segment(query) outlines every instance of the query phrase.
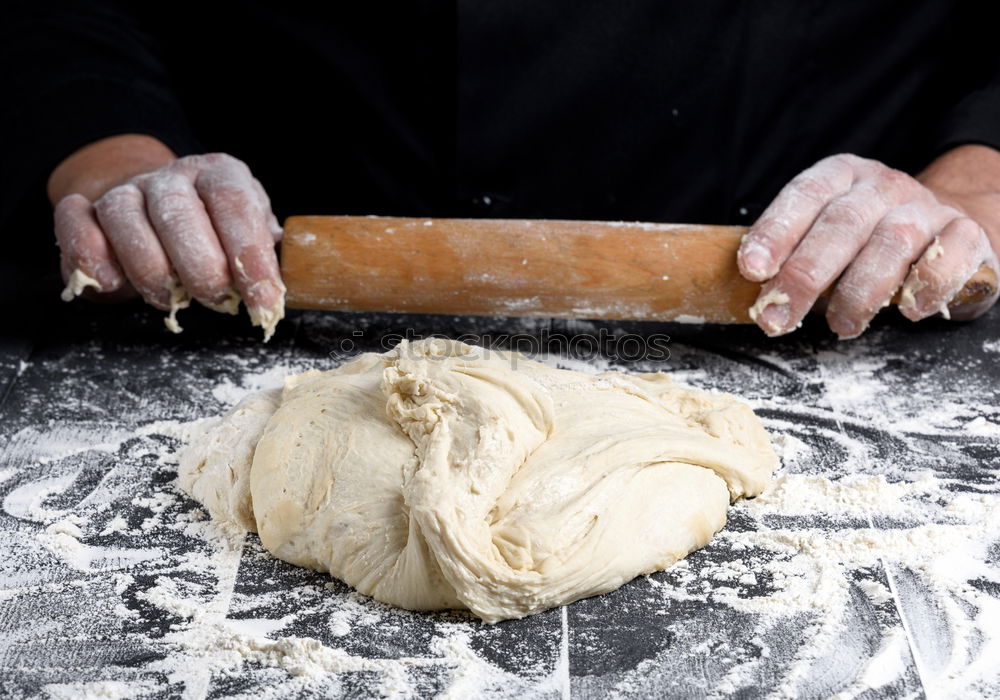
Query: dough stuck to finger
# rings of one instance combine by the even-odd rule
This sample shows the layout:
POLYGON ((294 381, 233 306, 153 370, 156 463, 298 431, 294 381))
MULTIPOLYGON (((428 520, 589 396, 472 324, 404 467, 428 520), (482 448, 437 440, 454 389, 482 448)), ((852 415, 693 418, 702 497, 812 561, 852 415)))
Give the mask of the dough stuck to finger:
POLYGON ((177 320, 177 315, 178 311, 189 307, 191 299, 190 295, 183 286, 176 274, 172 273, 168 278, 167 287, 169 294, 169 315, 163 320, 167 329, 174 333, 181 333, 183 329, 179 324, 177 320))
POLYGON ((663 373, 634 375, 611 372, 597 376, 552 368, 519 355, 433 338, 402 344, 384 354, 367 353, 338 368, 288 377, 279 400, 268 394, 243 402, 183 452, 180 481, 219 520, 257 530, 264 546, 279 559, 329 573, 377 600, 413 610, 468 609, 487 622, 517 618, 612 590, 639 575, 666 568, 707 543, 724 524, 729 501, 762 493, 778 461, 754 412, 730 395, 704 392, 676 385, 663 373))
POLYGON ((928 261, 932 261, 940 257, 944 254, 944 249, 940 241, 940 236, 936 236, 931 244, 925 253, 926 258, 928 261))
POLYGON ((70 275, 66 285, 59 297, 65 302, 70 302, 76 297, 80 296, 87 287, 91 287, 98 292, 102 291, 102 287, 98 281, 88 275, 77 267, 70 275))
POLYGON ((778 305, 787 304, 790 300, 788 295, 776 289, 774 289, 757 299, 747 312, 752 320, 756 321, 765 308, 772 305, 778 305))
POLYGON ((900 289, 898 307, 902 311, 910 311, 916 314, 916 309, 917 305, 915 295, 921 290, 926 287, 928 283, 920 279, 917 271, 913 270, 904 284, 900 289))
POLYGON ((261 327, 264 333, 264 343, 268 342, 275 332, 277 324, 284 318, 284 304, 286 289, 283 283, 276 284, 266 281, 257 284, 267 284, 275 288, 277 300, 274 305, 270 307, 248 306, 248 312, 253 326, 261 327))
POLYGON ((781 323, 767 323, 761 317, 767 309, 774 307, 783 307, 786 311, 785 315, 787 318, 787 306, 790 301, 790 297, 779 289, 775 288, 760 296, 756 301, 748 310, 748 314, 753 322, 757 322, 761 318, 761 324, 766 333, 772 337, 781 333, 782 327, 781 323))
POLYGON ((226 288, 225 294, 221 302, 213 303, 203 302, 204 305, 214 311, 231 315, 236 315, 239 311, 239 306, 241 302, 241 298, 238 291, 231 285, 226 288))
MULTIPOLYGON (((170 274, 166 287, 169 294, 169 312, 163 321, 166 328, 176 334, 181 333, 183 329, 176 318, 180 310, 189 308, 192 298, 175 273, 170 274)), ((284 297, 285 289, 283 284, 278 286, 279 294, 278 304, 271 308, 248 307, 248 312, 252 325, 263 328, 265 343, 273 336, 277 325, 284 316, 284 297)), ((67 286, 61 297, 68 302, 73 296, 66 297, 71 291, 74 296, 79 294, 84 286, 93 286, 100 290, 99 283, 77 270, 67 286)), ((207 306, 214 311, 234 315, 238 313, 241 297, 235 289, 230 286, 226 300, 221 303, 207 306)))

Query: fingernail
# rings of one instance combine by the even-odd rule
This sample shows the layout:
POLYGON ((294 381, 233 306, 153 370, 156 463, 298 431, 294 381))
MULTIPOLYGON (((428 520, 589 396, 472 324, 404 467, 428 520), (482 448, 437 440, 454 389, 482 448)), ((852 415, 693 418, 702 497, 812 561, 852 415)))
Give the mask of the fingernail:
POLYGON ((751 251, 744 257, 745 264, 749 271, 762 274, 764 273, 769 262, 769 257, 760 251, 751 251))
POLYGON ((769 335, 775 335, 780 334, 787 325, 790 317, 788 304, 773 304, 766 307, 759 316, 759 323, 769 335))
POLYGON ((106 292, 115 291, 123 285, 125 280, 121 272, 118 271, 112 263, 104 261, 98 264, 95 270, 95 278, 101 283, 102 291, 106 292))
POLYGON ((767 249, 756 243, 751 243, 743 256, 743 264, 748 273, 758 276, 766 275, 772 261, 771 257, 767 249))
POLYGON ((216 298, 205 302, 205 306, 217 312, 233 315, 237 314, 241 300, 241 298, 236 290, 230 285, 225 291, 216 298))
POLYGON ((244 300, 250 305, 269 308, 276 305, 282 300, 285 289, 283 284, 279 282, 277 284, 271 280, 262 280, 250 286, 247 292, 248 299, 244 300))
POLYGON ((858 324, 849 319, 840 315, 835 314, 828 317, 828 325, 837 335, 840 340, 857 337, 861 331, 858 324))

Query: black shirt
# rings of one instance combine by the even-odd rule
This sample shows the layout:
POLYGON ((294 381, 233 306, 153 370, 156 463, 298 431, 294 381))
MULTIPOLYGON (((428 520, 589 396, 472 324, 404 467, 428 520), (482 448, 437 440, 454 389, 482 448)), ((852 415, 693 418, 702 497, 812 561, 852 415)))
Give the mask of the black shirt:
POLYGON ((44 180, 59 161, 87 142, 118 133, 145 133, 159 138, 180 154, 224 150, 246 161, 269 192, 278 216, 319 213, 612 219, 749 224, 789 178, 822 157, 849 151, 913 172, 947 148, 970 141, 1000 148, 1000 64, 989 22, 972 3, 925 0, 625 2, 432 2, 304 3, 210 2, 197 3, 17 2, 0 29, 0 136, 3 140, 0 215, 12 236, 40 236, 51 246, 51 221, 44 200, 44 180))

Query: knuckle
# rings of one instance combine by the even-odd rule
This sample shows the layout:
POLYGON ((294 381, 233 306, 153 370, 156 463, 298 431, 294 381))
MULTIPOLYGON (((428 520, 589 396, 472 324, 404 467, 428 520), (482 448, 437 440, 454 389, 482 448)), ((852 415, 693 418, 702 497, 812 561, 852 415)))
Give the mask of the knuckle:
POLYGON ((182 189, 190 180, 184 173, 173 170, 164 170, 157 173, 145 181, 153 190, 172 189, 182 189))
POLYGON ((832 202, 824 209, 821 219, 824 224, 835 227, 853 231, 864 228, 868 221, 868 210, 862 205, 843 198, 832 202))
POLYGON ((970 242, 976 242, 985 237, 985 233, 979 223, 973 219, 964 216, 954 220, 952 224, 957 235, 970 242))
POLYGON ((268 193, 258 179, 252 178, 253 187, 259 199, 266 208, 270 208, 270 199, 268 193))
POLYGON ((134 182, 126 182, 110 189, 106 192, 97 200, 99 202, 135 198, 141 196, 141 191, 134 182))
POLYGON ((212 204, 213 215, 224 219, 223 226, 228 226, 231 231, 235 230, 240 232, 252 230, 253 223, 258 217, 258 209, 254 203, 246 200, 228 200, 212 204))
POLYGON ((923 233, 920 226, 912 221, 886 219, 878 225, 873 233, 873 239, 884 246, 891 249, 912 251, 917 241, 923 238, 923 233))
POLYGON ((80 193, 72 193, 65 196, 56 203, 55 210, 58 211, 80 209, 85 208, 90 206, 90 201, 80 193))
POLYGON ((883 162, 878 160, 862 159, 870 171, 872 175, 879 179, 891 177, 891 173, 896 172, 889 166, 883 162))
POLYGON ((891 210, 898 199, 898 189, 892 184, 876 176, 875 177, 862 179, 853 186, 853 193, 856 207, 872 214, 872 207, 879 207, 884 211, 891 210))
POLYGON ((190 169, 199 167, 205 163, 206 155, 202 154, 192 154, 177 159, 159 169, 163 172, 185 171, 190 169))
POLYGON ((887 200, 899 197, 908 197, 920 199, 920 194, 924 188, 920 183, 907 173, 890 167, 881 163, 877 163, 874 181, 874 186, 879 195, 887 200))
POLYGON ((202 195, 205 204, 213 216, 223 216, 227 218, 237 218, 251 216, 259 216, 260 212, 265 208, 261 200, 248 181, 238 178, 224 176, 215 176, 206 172, 206 177, 199 177, 195 185, 197 190, 202 195))
POLYGON ((179 173, 167 172, 147 181, 144 191, 151 207, 155 210, 175 210, 189 205, 192 198, 190 181, 179 173))
POLYGON ((224 189, 207 192, 205 196, 206 207, 217 224, 226 227, 246 225, 239 222, 247 222, 258 217, 260 213, 260 207, 258 202, 244 191, 237 188, 232 190, 224 189))
POLYGON ((91 212, 91 205, 88 201, 81 197, 83 201, 77 200, 66 201, 70 198, 68 197, 58 202, 53 212, 53 223, 55 232, 58 237, 65 235, 75 234, 85 227, 92 217, 91 212))
POLYGON ((778 231, 782 229, 783 224, 780 218, 771 216, 764 216, 756 222, 753 225, 743 237, 741 241, 741 249, 746 249, 749 247, 757 245, 766 245, 774 240, 778 231))
POLYGON ((916 180, 906 173, 879 162, 878 167, 878 171, 881 178, 890 185, 905 189, 910 189, 917 184, 916 180))
POLYGON ((173 172, 168 170, 155 172, 149 177, 135 183, 140 191, 150 197, 156 197, 165 189, 171 186, 178 176, 173 172))
POLYGON ((223 152, 213 152, 204 155, 207 164, 214 167, 221 167, 249 171, 249 167, 241 160, 230 154, 223 152))
POLYGON ((202 183, 205 192, 214 198, 226 202, 238 203, 242 205, 250 199, 249 194, 245 188, 231 181, 221 181, 209 179, 202 183))
POLYGON ((801 175, 793 179, 792 185, 798 195, 814 205, 821 205, 827 202, 831 195, 831 190, 828 184, 824 181, 816 177, 809 175, 801 175))
POLYGON ((130 181, 110 189, 94 202, 94 206, 98 213, 103 216, 113 213, 129 205, 136 205, 142 200, 143 195, 139 188, 136 184, 130 181))
POLYGON ((866 159, 851 153, 839 153, 824 159, 835 165, 845 166, 853 170, 863 167, 871 162, 866 159))
POLYGON ((928 190, 927 212, 928 210, 927 218, 934 218, 939 221, 948 222, 959 219, 966 218, 966 214, 949 204, 942 204, 928 190))
POLYGON ((812 293, 819 293, 825 285, 825 281, 820 270, 812 261, 799 257, 792 256, 782 267, 780 273, 782 278, 796 288, 812 293))
POLYGON ((160 209, 164 211, 177 211, 178 209, 185 208, 190 204, 190 198, 187 192, 179 189, 164 189, 156 192, 152 204, 160 209))

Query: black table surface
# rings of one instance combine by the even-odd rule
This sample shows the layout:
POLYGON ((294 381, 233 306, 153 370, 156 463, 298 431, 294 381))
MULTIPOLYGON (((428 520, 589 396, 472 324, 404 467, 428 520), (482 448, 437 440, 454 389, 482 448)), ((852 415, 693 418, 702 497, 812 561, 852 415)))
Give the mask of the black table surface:
POLYGON ((817 317, 785 339, 767 339, 754 327, 303 312, 291 312, 267 346, 245 320, 194 309, 181 313, 184 334, 165 332, 161 314, 137 304, 107 307, 40 302, 6 330, 0 345, 0 696, 9 697, 104 695, 115 697, 340 697, 449 694, 454 697, 756 697, 772 694, 801 697, 987 696, 1000 694, 997 612, 1000 607, 1000 486, 1000 310, 970 324, 934 320, 914 325, 888 312, 858 341, 836 341, 817 317), (263 551, 256 536, 225 538, 175 486, 177 433, 157 427, 217 414, 269 372, 331 366, 361 350, 383 350, 400 336, 431 333, 575 353, 563 366, 665 371, 695 385, 745 396, 773 433, 786 460, 781 472, 806 491, 800 508, 784 496, 785 512, 763 500, 733 505, 725 531, 679 566, 631 582, 617 591, 517 621, 487 626, 460 612, 415 614, 374 603, 323 574, 287 565, 263 551), (222 660, 205 638, 254 639, 259 653, 222 660), (265 640, 319 640, 313 661, 265 640), (909 490, 891 502, 864 501, 863 484, 909 490), (964 538, 975 544, 948 576, 950 549, 964 538), (653 360, 635 350, 660 343, 670 356, 653 360))

